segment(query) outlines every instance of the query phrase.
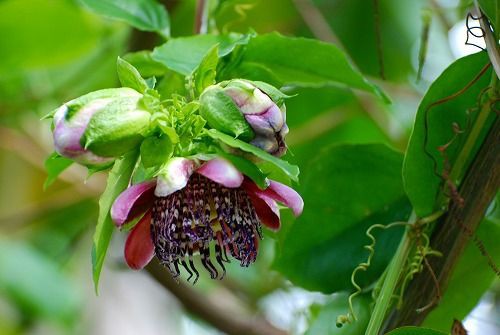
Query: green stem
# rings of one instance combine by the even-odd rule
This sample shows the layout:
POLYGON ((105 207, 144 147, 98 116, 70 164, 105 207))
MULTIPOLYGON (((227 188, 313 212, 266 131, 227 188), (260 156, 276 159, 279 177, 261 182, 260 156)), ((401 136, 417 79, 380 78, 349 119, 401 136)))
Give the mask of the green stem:
POLYGON ((450 179, 454 184, 459 184, 460 180, 465 172, 466 164, 476 143, 485 124, 491 111, 489 101, 486 101, 481 107, 480 111, 476 120, 467 139, 454 164, 450 173, 450 179))
MULTIPOLYGON (((375 303, 375 307, 366 330, 365 335, 378 335, 388 310, 391 306, 391 301, 405 263, 409 256, 411 249, 410 226, 406 230, 395 254, 387 270, 387 273, 378 297, 375 303)), ((409 222, 413 224, 416 220, 416 214, 413 212, 410 218, 409 222)))

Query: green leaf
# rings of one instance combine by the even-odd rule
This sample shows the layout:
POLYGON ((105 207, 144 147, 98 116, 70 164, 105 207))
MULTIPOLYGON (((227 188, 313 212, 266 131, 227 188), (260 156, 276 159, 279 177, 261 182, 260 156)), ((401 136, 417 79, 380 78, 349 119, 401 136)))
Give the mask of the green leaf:
POLYGON ((160 137, 149 137, 144 140, 141 145, 140 149, 141 161, 145 168, 151 168, 149 167, 159 166, 166 162, 168 158, 172 155, 173 151, 173 145, 168 135, 165 135, 160 137))
POLYGON ((253 139, 255 135, 253 130, 244 117, 232 98, 225 93, 221 87, 217 86, 211 86, 203 92, 203 93, 200 97, 200 114, 207 122, 209 126, 218 130, 226 134, 232 135, 240 138, 244 141, 249 141, 253 139))
POLYGON ((139 92, 143 93, 149 88, 147 83, 142 77, 138 70, 132 65, 123 59, 118 56, 117 63, 117 71, 120 82, 123 87, 128 87, 134 89, 139 92))
POLYGON ((99 201, 99 214, 96 228, 93 239, 92 257, 93 277, 96 293, 98 292, 98 286, 101 271, 107 251, 114 227, 110 214, 110 210, 113 203, 116 198, 121 192, 127 188, 138 157, 138 151, 133 151, 116 161, 108 176, 106 188, 99 201))
MULTIPOLYGON (((461 130, 466 130, 469 121, 471 125, 478 113, 469 112, 470 109, 476 106, 479 94, 489 85, 490 75, 490 69, 477 81, 463 93, 444 103, 437 105, 431 105, 460 91, 478 75, 481 70, 489 60, 485 51, 459 59, 444 71, 434 82, 425 95, 418 109, 413 129, 405 156, 403 171, 403 175, 406 192, 418 216, 422 217, 431 214, 434 210, 436 200, 442 181, 441 176, 443 172, 443 157, 438 148, 450 142, 454 136, 453 123, 459 124, 461 130), (437 164, 436 169, 433 163, 437 164)), ((459 136, 446 150, 446 155, 450 165, 452 166, 467 136, 467 131, 459 136)))
POLYGON ((481 10, 485 13, 489 20, 491 25, 494 27, 495 31, 500 28, 495 25, 499 23, 500 10, 500 1, 498 0, 478 0, 481 10))
POLYGON ((116 20, 123 21, 140 30, 156 32, 167 38, 170 34, 170 21, 165 7, 154 0, 80 0, 86 7, 99 14, 116 20))
POLYGON ((250 161, 242 157, 226 153, 221 151, 217 154, 228 160, 243 174, 248 177, 258 185, 261 189, 265 189, 268 185, 266 176, 260 168, 250 161))
POLYGON ((275 77, 278 83, 271 83, 275 86, 289 85, 310 86, 340 85, 367 91, 377 94, 387 100, 387 98, 378 87, 368 82, 349 62, 343 52, 334 45, 319 41, 314 39, 286 37, 276 33, 272 33, 258 36, 250 40, 242 52, 238 65, 230 71, 229 77, 242 77, 253 80, 269 81, 269 77, 275 77))
POLYGON ((16 304, 25 316, 32 315, 58 321, 67 322, 75 321, 75 317, 80 309, 81 298, 69 279, 61 270, 59 265, 36 249, 20 241, 0 239, 0 294, 8 298, 16 304))
POLYGON ((45 160, 44 165, 47 172, 47 178, 44 183, 43 188, 46 189, 56 180, 59 175, 73 163, 73 161, 67 158, 60 156, 58 153, 54 152, 45 160))
POLYGON ((213 139, 218 140, 229 146, 240 149, 244 151, 254 155, 259 158, 263 160, 271 163, 275 166, 283 171, 294 181, 298 182, 299 169, 298 167, 276 157, 271 155, 264 151, 252 145, 227 135, 215 129, 206 130, 206 134, 213 138, 213 139))
POLYGON ((245 35, 233 33, 228 35, 198 35, 194 36, 169 39, 166 43, 154 49, 152 53, 152 58, 168 67, 168 68, 185 76, 190 75, 199 65, 206 54, 213 46, 218 45, 219 47, 218 53, 220 58, 227 55, 237 46, 248 43, 250 35, 245 35))
MULTIPOLYGON (((60 1, 27 0, 21 1, 9 0, 11 1, 0 1, 0 43, 2 56, 0 63, 0 72, 2 72, 2 79, 9 78, 5 75, 12 71, 23 70, 30 70, 43 68, 48 73, 48 69, 72 62, 95 49, 102 41, 104 28, 101 22, 88 17, 85 12, 70 2, 60 1)), ((13 85, 12 79, 8 84, 13 85)))
POLYGON ((146 78, 156 76, 163 76, 168 70, 163 64, 154 60, 151 56, 151 52, 147 50, 129 53, 123 56, 123 59, 127 61, 137 69, 143 78, 146 78))
MULTIPOLYGON (((387 335, 446 335, 449 333, 447 332, 445 333, 431 329, 427 328, 418 327, 410 326, 406 326, 408 327, 403 327, 393 330, 386 334, 387 335)), ((451 323, 449 328, 451 329, 451 323)))
POLYGON ((202 93, 204 89, 211 85, 215 84, 216 70, 219 58, 218 53, 218 45, 215 45, 209 50, 200 63, 200 64, 194 72, 194 79, 195 89, 198 94, 202 93))
MULTIPOLYGON (((437 329, 445 332, 450 329, 454 319, 463 320, 477 304, 486 291, 490 288, 496 277, 495 273, 488 263, 488 259, 482 254, 472 239, 468 244, 453 272, 446 290, 437 307, 431 311, 424 321, 423 326, 437 329)), ((486 219, 481 224, 476 232, 479 239, 483 244, 489 256, 491 257, 494 264, 500 264, 500 258, 500 223, 486 219)))
MULTIPOLYGON (((341 290, 353 290, 350 279, 353 270, 359 263, 365 262, 369 254, 364 247, 372 242, 365 234, 366 230, 374 224, 386 225, 392 222, 406 220, 411 212, 411 207, 404 193, 401 177, 402 155, 381 144, 350 145, 330 146, 319 152, 306 169, 302 185, 298 190, 305 202, 304 211, 291 227, 282 244, 282 251, 275 262, 274 267, 294 283, 309 290, 331 293, 341 290)), ((370 269, 357 275, 357 282, 362 286, 367 286, 378 278, 392 257, 403 232, 403 227, 396 227, 389 230, 376 229, 372 231, 376 238, 375 252, 370 269)))
POLYGON ((364 335, 370 316, 370 306, 371 298, 365 295, 360 296, 354 300, 354 309, 358 319, 351 324, 347 324, 342 327, 337 327, 336 320, 339 315, 345 315, 348 310, 348 294, 345 293, 335 294, 333 300, 324 306, 322 306, 317 317, 312 322, 305 335, 364 335))

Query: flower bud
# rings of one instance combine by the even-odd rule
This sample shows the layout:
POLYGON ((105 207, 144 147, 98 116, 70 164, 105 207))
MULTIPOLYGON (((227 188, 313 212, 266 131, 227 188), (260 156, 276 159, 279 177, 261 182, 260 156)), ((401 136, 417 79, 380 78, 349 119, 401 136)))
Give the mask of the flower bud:
POLYGON ((272 93, 280 91, 269 85, 258 85, 251 81, 236 79, 226 83, 223 90, 233 101, 238 107, 247 122, 255 132, 255 136, 250 143, 276 156, 281 156, 285 153, 287 148, 284 139, 288 132, 288 128, 286 124, 286 106, 281 102, 271 100, 272 93), (266 92, 265 87, 274 91, 272 92, 266 92))
POLYGON ((84 165, 102 165, 111 162, 113 158, 121 155, 139 145, 149 126, 150 113, 142 108, 139 103, 143 95, 130 88, 116 88, 97 91, 80 97, 69 102, 60 107, 54 114, 54 126, 53 137, 56 151, 61 155, 84 165))

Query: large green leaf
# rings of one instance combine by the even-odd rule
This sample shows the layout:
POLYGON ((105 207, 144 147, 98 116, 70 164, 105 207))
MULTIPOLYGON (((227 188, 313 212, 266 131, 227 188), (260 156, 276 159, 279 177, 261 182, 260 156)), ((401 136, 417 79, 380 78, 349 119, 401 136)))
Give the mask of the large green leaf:
POLYGON ((96 291, 98 291, 98 285, 101 271, 107 251, 114 227, 110 214, 110 210, 113 203, 116 198, 122 191, 126 189, 128 185, 137 160, 138 154, 137 150, 127 154, 122 158, 116 161, 109 174, 106 188, 99 201, 99 214, 96 228, 93 239, 92 259, 93 273, 93 278, 96 291))
MULTIPOLYGON (((431 312, 424 321, 423 326, 434 328, 438 330, 445 331, 449 330, 454 318, 461 320, 465 318, 470 311, 475 307, 481 298, 491 285, 496 277, 494 271, 488 263, 488 259, 482 255, 476 244, 470 240, 453 273, 445 293, 439 303, 438 307, 431 312)), ((500 229, 500 222, 495 222, 487 219, 483 221, 477 231, 477 235, 494 264, 500 264, 500 229)))
POLYGON ((334 296, 333 300, 321 308, 318 315, 314 319, 305 335, 364 335, 370 316, 370 297, 366 296, 360 296, 354 300, 354 310, 356 314, 357 320, 351 324, 346 324, 341 327, 336 326, 336 320, 339 315, 345 315, 348 310, 348 294, 343 293, 334 296))
POLYGON ((494 27, 499 23, 500 7, 500 1, 498 0, 478 0, 481 10, 485 13, 489 20, 491 24, 495 29, 495 30, 499 28, 498 27, 494 27))
POLYGON ((168 14, 165 7, 154 0, 79 0, 86 6, 95 12, 104 16, 125 22, 140 30, 156 32, 166 37, 170 35, 170 24, 168 14))
POLYGON ((89 52, 99 43, 103 30, 103 26, 84 12, 67 1, 27 0, 23 1, 9 0, 0 2, 0 48, 2 56, 0 60, 0 67, 3 78, 7 72, 18 70, 37 69, 42 68, 46 70, 54 66, 60 65, 76 59, 89 52))
POLYGON ((404 327, 396 329, 386 334, 387 335, 445 335, 448 333, 445 333, 438 331, 432 329, 419 327, 407 326, 408 327, 404 327))
MULTIPOLYGON (((305 203, 304 212, 295 222, 286 236, 282 248, 282 252, 275 262, 275 267, 294 283, 307 289, 329 293, 341 290, 351 290, 350 275, 357 264, 366 260, 368 253, 363 246, 372 243, 365 235, 365 231, 373 224, 386 224, 408 218, 411 208, 404 194, 401 177, 402 155, 380 144, 354 145, 330 146, 319 152, 306 171, 300 191, 305 203)), ((378 277, 393 255, 402 233, 402 229, 393 228, 386 231, 372 231, 377 239, 375 255, 370 269, 365 273, 360 273, 357 281, 363 285, 371 283, 378 277)))
POLYGON ((276 33, 271 33, 252 38, 241 54, 239 61, 235 68, 228 72, 225 76, 232 77, 243 77, 254 80, 268 81, 274 79, 271 83, 278 87, 286 84, 302 86, 311 86, 340 85, 363 90, 382 95, 381 91, 375 86, 367 81, 349 62, 343 52, 334 45, 322 42, 314 39, 286 37, 276 33))
POLYGON ((202 60, 209 50, 216 45, 219 45, 218 50, 219 58, 229 54, 238 45, 244 44, 248 43, 249 35, 233 34, 227 35, 199 35, 187 37, 174 38, 170 39, 164 44, 154 49, 151 55, 154 60, 163 64, 172 70, 184 75, 189 75, 199 66, 202 60))
MULTIPOLYGON (((490 69, 476 82, 464 92, 452 99, 442 104, 431 106, 431 105, 460 91, 477 76, 488 61, 487 53, 483 52, 459 59, 444 71, 441 75, 431 86, 425 95, 418 109, 412 133, 405 157, 403 174, 406 192, 418 216, 428 215, 434 211, 435 202, 441 183, 441 175, 443 171, 443 158, 437 147, 447 144, 454 136, 453 123, 459 124, 461 129, 466 129, 469 117, 472 122, 478 114, 476 110, 472 110, 468 116, 468 110, 476 105, 480 93, 488 85, 490 78, 490 69), (434 161, 438 165, 435 172, 434 161)), ((467 132, 458 137, 446 151, 446 156, 452 166, 466 137, 467 132)))
POLYGON ((50 259, 31 246, 24 243, 10 240, 0 239, 0 295, 8 297, 22 310, 25 316, 31 315, 60 321, 69 322, 73 320, 80 307, 80 297, 68 278, 62 273, 60 267, 50 259))

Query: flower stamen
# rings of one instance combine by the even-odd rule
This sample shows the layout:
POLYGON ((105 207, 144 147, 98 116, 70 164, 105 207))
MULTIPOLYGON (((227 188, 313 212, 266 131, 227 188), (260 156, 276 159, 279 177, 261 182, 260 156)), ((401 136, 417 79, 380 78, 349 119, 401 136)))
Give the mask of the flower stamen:
POLYGON ((262 238, 260 222, 248 195, 243 188, 227 188, 199 174, 193 174, 186 187, 165 197, 156 197, 152 212, 151 234, 156 254, 159 259, 176 278, 180 275, 178 264, 185 268, 189 276, 188 281, 192 279, 194 284, 200 276, 194 264, 194 255, 199 253, 201 264, 209 273, 212 279, 222 279, 226 272, 224 264, 230 262, 227 252, 234 258, 240 261, 241 266, 247 267, 254 262, 257 256, 258 241, 262 238), (215 259, 220 269, 211 260, 211 248, 212 244, 215 252, 215 259))

